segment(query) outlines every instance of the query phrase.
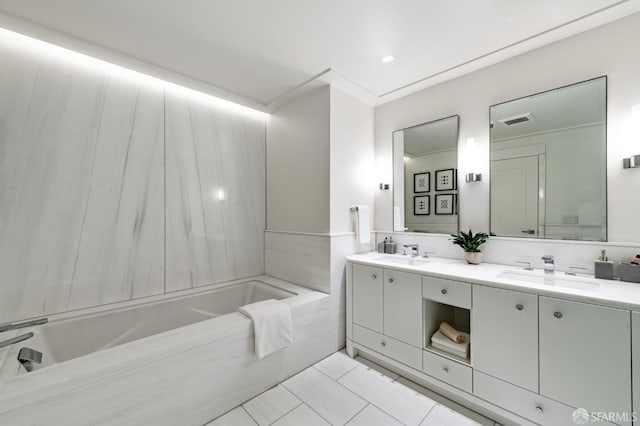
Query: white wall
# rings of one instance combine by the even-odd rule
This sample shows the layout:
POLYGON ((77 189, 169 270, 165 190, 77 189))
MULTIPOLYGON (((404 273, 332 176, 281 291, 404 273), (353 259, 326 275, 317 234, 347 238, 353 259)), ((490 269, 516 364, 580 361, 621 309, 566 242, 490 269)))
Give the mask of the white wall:
POLYGON ((374 211, 374 189, 377 184, 374 179, 374 117, 373 108, 362 103, 335 87, 331 85, 330 114, 330 195, 331 202, 330 213, 330 230, 332 234, 341 233, 349 233, 354 231, 352 220, 353 216, 349 209, 356 205, 369 205, 372 216, 374 211))
POLYGON ((321 325, 334 334, 335 344, 332 349, 343 348, 345 340, 345 259, 347 255, 369 250, 370 245, 358 245, 355 239, 353 217, 349 207, 360 204, 369 205, 373 214, 375 182, 371 179, 374 160, 373 123, 373 109, 333 86, 324 86, 311 91, 303 90, 301 94, 275 112, 267 121, 267 229, 265 233, 265 270, 267 274, 331 294, 328 321, 321 325))
MULTIPOLYGON (((377 181, 392 181, 392 131, 456 114, 460 114, 459 176, 471 172, 482 173, 484 179, 479 183, 460 182, 460 225, 463 229, 470 226, 476 231, 489 231, 489 106, 505 101, 603 75, 608 75, 608 120, 607 139, 609 241, 630 242, 640 241, 640 229, 635 222, 640 206, 640 198, 629 195, 631 190, 640 186, 640 170, 621 170, 622 158, 639 153, 640 125, 631 122, 631 108, 640 103, 640 86, 637 82, 640 71, 640 55, 636 55, 640 14, 636 14, 624 19, 519 56, 376 108, 375 115, 376 161, 377 181), (475 149, 467 147, 467 138, 475 138, 475 149)), ((392 195, 390 191, 376 191, 375 228, 384 231, 392 229, 392 195)))
POLYGON ((267 121, 267 192, 268 196, 267 209, 267 230, 314 233, 328 233, 330 229, 330 184, 329 151, 330 129, 329 107, 330 91, 329 86, 325 86, 295 99, 271 114, 267 121))

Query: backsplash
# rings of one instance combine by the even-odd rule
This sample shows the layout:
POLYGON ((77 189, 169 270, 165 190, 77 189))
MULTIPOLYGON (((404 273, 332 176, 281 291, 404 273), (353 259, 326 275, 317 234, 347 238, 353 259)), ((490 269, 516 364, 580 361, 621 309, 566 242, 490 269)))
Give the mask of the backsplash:
MULTIPOLYGON (((543 268, 543 262, 540 258, 544 255, 553 255, 555 259, 555 270, 560 271, 566 271, 571 266, 587 269, 578 273, 594 274, 594 260, 598 258, 601 250, 605 249, 610 260, 615 262, 628 261, 640 252, 640 244, 630 243, 619 243, 609 242, 605 243, 552 240, 530 240, 510 238, 490 237, 489 241, 481 246, 484 262, 523 267, 516 261, 530 262, 534 268, 543 268)), ((402 244, 418 244, 421 257, 425 251, 434 252, 433 256, 454 259, 463 259, 463 251, 449 240, 450 236, 443 234, 427 234, 423 235, 412 233, 376 232, 376 242, 383 242, 385 237, 390 236, 398 243, 398 252, 402 253, 402 244)))

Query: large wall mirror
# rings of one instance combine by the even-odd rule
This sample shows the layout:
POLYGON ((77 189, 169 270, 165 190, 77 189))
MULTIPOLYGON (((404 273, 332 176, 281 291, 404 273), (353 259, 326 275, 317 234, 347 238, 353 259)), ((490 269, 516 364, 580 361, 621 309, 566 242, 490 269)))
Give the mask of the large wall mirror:
POLYGON ((394 231, 433 233, 456 233, 458 229, 457 155, 459 116, 453 116, 393 132, 393 153, 394 175, 393 184, 394 222, 393 227, 394 231))
POLYGON ((491 187, 491 234, 497 236, 590 241, 607 241, 606 198, 606 76, 595 79, 496 105, 490 107, 491 187))

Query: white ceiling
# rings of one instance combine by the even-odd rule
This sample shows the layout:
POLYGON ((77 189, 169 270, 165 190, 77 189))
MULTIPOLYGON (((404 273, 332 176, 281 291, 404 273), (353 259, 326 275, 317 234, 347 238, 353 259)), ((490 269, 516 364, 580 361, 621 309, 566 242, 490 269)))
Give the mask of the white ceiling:
POLYGON ((164 0, 0 0, 0 12, 27 20, 239 95, 252 104, 269 105, 327 69, 355 88, 362 99, 377 105, 556 40, 635 12, 640 11, 640 0, 487 0, 483 1, 457 0, 440 1, 418 0, 393 1, 385 0, 192 0, 186 1, 164 0), (384 55, 394 55, 397 61, 384 66, 380 60, 384 55))

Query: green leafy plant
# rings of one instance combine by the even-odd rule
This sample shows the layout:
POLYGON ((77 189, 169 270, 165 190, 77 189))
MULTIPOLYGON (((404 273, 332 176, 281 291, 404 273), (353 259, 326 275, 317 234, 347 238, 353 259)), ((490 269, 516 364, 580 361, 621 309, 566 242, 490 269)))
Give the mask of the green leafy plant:
POLYGON ((457 234, 451 234, 453 244, 459 246, 468 252, 475 252, 480 251, 478 247, 488 241, 489 236, 485 233, 480 233, 473 234, 470 228, 468 233, 461 231, 457 234))

